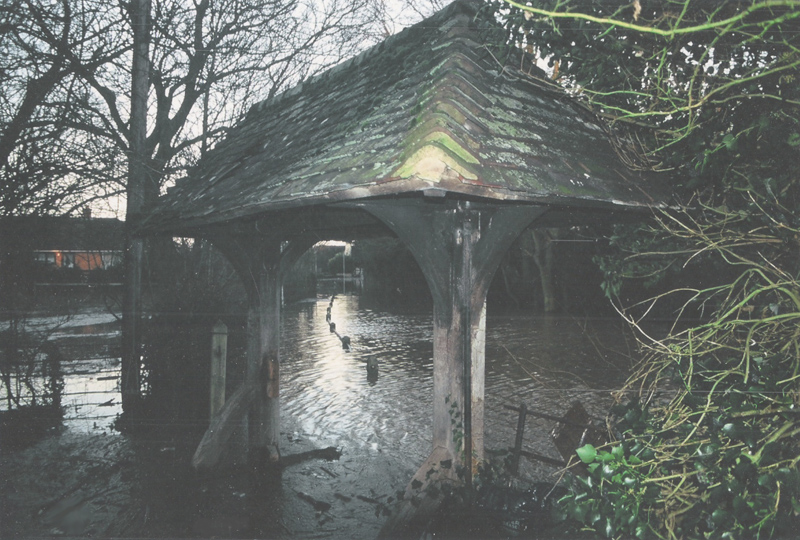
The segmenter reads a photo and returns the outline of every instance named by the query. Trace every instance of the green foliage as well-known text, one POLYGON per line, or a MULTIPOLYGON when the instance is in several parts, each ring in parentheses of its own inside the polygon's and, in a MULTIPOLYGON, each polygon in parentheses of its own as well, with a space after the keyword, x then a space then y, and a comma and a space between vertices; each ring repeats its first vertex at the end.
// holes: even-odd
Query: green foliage
MULTIPOLYGON (((800 61, 800 2, 793 0, 770 2, 727 1, 704 3, 683 1, 618 3, 612 0, 596 0, 590 3, 566 0, 543 0, 524 11, 500 0, 491 2, 489 10, 505 22, 507 32, 504 51, 519 50, 507 45, 516 44, 549 63, 556 79, 614 126, 619 154, 633 167, 668 172, 679 205, 697 208, 699 200, 706 206, 737 213, 740 228, 765 226, 781 240, 797 245, 790 232, 800 226, 800 213, 796 212, 800 198, 800 85, 796 84, 800 61)), ((680 238, 661 234, 659 228, 619 227, 610 241, 621 253, 597 260, 607 275, 604 292, 613 299, 620 293, 623 281, 631 276, 650 286, 689 263, 698 264, 698 252, 680 238)))
POLYGON ((552 76, 612 123, 618 133, 618 151, 632 166, 670 172, 683 203, 691 202, 696 192, 703 192, 709 205, 724 205, 760 220, 766 211, 774 225, 798 226, 798 214, 791 212, 798 202, 797 174, 800 161, 800 85, 796 84, 800 60, 800 1, 794 0, 767 2, 722 1, 706 3, 685 1, 620 3, 613 0, 596 0, 590 3, 574 0, 542 0, 524 11, 499 0, 490 3, 489 10, 506 23, 507 44, 519 44, 554 68, 552 76))
MULTIPOLYGON (((576 481, 570 493, 559 501, 563 516, 584 524, 593 529, 602 536, 611 538, 621 535, 638 538, 647 538, 650 528, 650 521, 655 519, 659 490, 656 486, 647 484, 647 476, 636 467, 642 463, 642 459, 621 444, 610 447, 608 451, 597 449, 588 443, 575 451, 586 467, 587 475, 576 476, 576 481)), ((642 450, 638 449, 637 453, 641 454, 642 450)))
POLYGON ((797 526, 800 513, 800 402, 800 284, 796 276, 779 269, 772 259, 762 259, 772 245, 782 246, 773 237, 754 231, 743 233, 723 225, 674 220, 673 234, 688 234, 740 270, 732 282, 695 292, 694 302, 715 302, 717 307, 707 321, 649 344, 649 353, 627 385, 628 392, 638 390, 645 402, 634 401, 612 408, 618 438, 608 449, 580 448, 576 454, 586 466, 586 475, 579 475, 571 493, 563 499, 567 515, 609 537, 625 534, 638 537, 699 538, 769 538, 790 533, 797 526))
POLYGON ((578 475, 570 493, 561 500, 565 515, 590 527, 606 537, 616 536, 691 538, 770 538, 791 533, 797 523, 796 516, 800 507, 800 473, 797 468, 798 413, 794 404, 796 385, 780 379, 777 363, 760 358, 747 383, 740 373, 701 361, 671 367, 681 383, 690 379, 680 368, 693 370, 692 387, 680 391, 669 405, 655 408, 651 414, 636 401, 614 407, 620 439, 604 450, 587 445, 577 450, 577 455, 586 466, 586 475, 578 475), (723 373, 742 382, 730 381, 724 390, 717 390, 723 373))
POLYGON ((667 339, 655 340, 642 333, 649 354, 624 390, 641 398, 612 410, 617 438, 607 448, 582 447, 577 453, 584 467, 564 503, 569 517, 607 537, 710 538, 768 538, 791 533, 800 515, 800 297, 800 87, 796 82, 800 60, 800 5, 798 1, 645 2, 541 0, 533 7, 507 8, 512 2, 492 2, 493 12, 505 20, 508 40, 549 61, 555 78, 617 128, 619 153, 634 168, 670 172, 680 210, 658 213, 652 223, 617 228, 610 242, 617 252, 597 260, 607 277, 603 292, 615 299, 633 278, 645 286, 662 285, 688 268, 703 269, 695 283, 657 294, 645 307, 677 293, 689 296, 676 313, 676 324, 667 339), (687 312, 702 316, 702 322, 678 323, 687 312))
POLYGON ((676 257, 669 258, 661 257, 650 257, 645 255, 661 249, 670 242, 662 235, 658 234, 650 227, 644 226, 618 225, 609 239, 609 246, 614 250, 614 254, 603 256, 597 256, 593 259, 603 273, 604 279, 601 285, 604 294, 610 299, 615 299, 621 295, 624 282, 634 279, 640 280, 643 284, 648 289, 661 282, 667 274, 676 272, 680 267, 676 262, 676 257), (626 255, 620 258, 620 253, 626 255))

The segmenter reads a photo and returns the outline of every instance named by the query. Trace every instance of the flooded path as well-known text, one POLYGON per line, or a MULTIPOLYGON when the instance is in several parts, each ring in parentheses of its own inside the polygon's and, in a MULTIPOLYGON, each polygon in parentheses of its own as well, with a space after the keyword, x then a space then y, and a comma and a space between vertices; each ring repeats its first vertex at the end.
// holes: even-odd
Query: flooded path
MULTIPOLYGON (((358 296, 337 296, 330 312, 339 334, 351 337, 351 349, 345 350, 324 319, 330 300, 322 298, 285 306, 282 337, 282 453, 286 455, 331 445, 343 450, 340 461, 307 461, 284 469, 281 478, 255 478, 246 470, 199 476, 187 465, 197 440, 178 429, 146 437, 123 435, 111 428, 119 409, 118 323, 106 320, 62 327, 51 336, 65 355, 65 427, 29 448, 5 452, 0 457, 2 499, 0 537, 92 536, 97 537, 374 538, 400 492, 431 449, 432 379, 432 322, 430 313, 385 310, 363 304, 358 296), (373 354, 379 361, 378 378, 367 376, 366 359, 373 354)), ((487 321, 486 445, 489 450, 512 447, 517 415, 503 407, 524 402, 530 409, 561 415, 575 399, 581 400, 592 415, 602 416, 610 402, 610 392, 625 379, 635 344, 617 321, 491 314, 487 321)), ((548 437, 552 422, 530 418, 524 447, 539 454, 558 457, 548 437)), ((524 479, 552 479, 555 467, 524 462, 521 474, 524 479)))

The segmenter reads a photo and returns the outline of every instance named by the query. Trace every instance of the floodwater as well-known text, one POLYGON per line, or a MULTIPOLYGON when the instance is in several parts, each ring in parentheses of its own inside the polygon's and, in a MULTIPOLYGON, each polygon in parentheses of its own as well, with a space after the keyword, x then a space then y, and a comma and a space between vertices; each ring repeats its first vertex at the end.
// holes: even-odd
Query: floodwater
MULTIPOLYGON (((430 313, 394 312, 364 307, 357 296, 336 296, 330 313, 338 334, 351 338, 351 350, 344 350, 336 333, 331 333, 325 319, 327 299, 292 306, 285 312, 282 345, 283 414, 297 424, 297 429, 320 446, 340 446, 361 454, 391 453, 404 474, 413 473, 431 451, 432 371, 432 318, 430 313), (365 364, 369 355, 379 359, 378 379, 369 380, 365 364)), ((580 400, 591 414, 601 418, 610 403, 610 392, 621 385, 627 376, 636 345, 617 320, 577 320, 567 317, 490 314, 487 324, 486 375, 486 447, 499 448, 513 446, 517 415, 503 406, 524 403, 529 409, 555 414, 564 413, 574 400, 580 400)), ((551 424, 531 418, 526 441, 540 453, 557 457, 549 443, 551 424)))
MULTIPOLYGON (((29 448, 6 451, 0 456, 2 499, 0 537, 92 536, 96 537, 375 538, 398 495, 431 450, 432 373, 432 314, 367 306, 359 296, 339 295, 331 304, 328 298, 311 299, 284 307, 281 356, 282 449, 283 455, 332 446, 342 451, 339 461, 308 460, 285 469, 279 478, 255 479, 247 470, 196 475, 188 465, 197 438, 182 436, 179 430, 158 437, 119 433, 112 427, 119 410, 118 322, 89 320, 89 324, 66 327, 50 335, 65 355, 64 427, 29 448), (351 347, 347 351, 325 321, 328 306, 338 334, 350 337, 351 347), (370 354, 380 361, 377 377, 367 375, 366 360, 370 354)), ((525 403, 530 410, 559 415, 578 399, 594 417, 602 417, 611 402, 611 392, 624 382, 636 350, 634 341, 617 320, 494 314, 490 308, 487 324, 486 377, 486 446, 489 451, 513 447, 517 418, 504 406, 525 403)), ((525 449, 558 459, 549 437, 553 422, 532 416, 526 425, 525 449)), ((524 462, 519 483, 536 480, 555 481, 557 469, 547 464, 524 462)))

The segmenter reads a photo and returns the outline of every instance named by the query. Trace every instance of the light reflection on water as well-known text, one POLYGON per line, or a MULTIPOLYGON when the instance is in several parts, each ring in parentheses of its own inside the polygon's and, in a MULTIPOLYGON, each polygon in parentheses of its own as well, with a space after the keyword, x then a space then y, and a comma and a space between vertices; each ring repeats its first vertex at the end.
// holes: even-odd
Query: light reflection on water
MULTIPOLYGON (((412 470, 431 452, 432 386, 432 317, 430 313, 394 313, 360 307, 359 296, 336 296, 330 315, 339 334, 351 337, 351 351, 344 350, 336 334, 330 332, 325 317, 328 299, 288 306, 284 312, 282 342, 282 406, 285 420, 292 419, 300 432, 321 446, 338 446, 357 452, 390 452, 412 470), (380 366, 377 381, 369 381, 365 367, 368 355, 377 356, 380 366)), ((502 406, 524 403, 531 409, 561 415, 575 399, 580 400, 591 414, 601 418, 610 403, 610 392, 625 380, 636 347, 617 320, 575 320, 571 318, 524 315, 492 315, 491 310, 487 321, 486 374, 486 448, 506 448, 513 445, 516 415, 502 406)), ((531 418, 526 431, 526 446, 556 458, 548 437, 552 423, 531 418)))
MULTIPOLYGON (((140 515, 152 515, 151 531, 174 531, 174 536, 217 534, 226 537, 286 537, 285 531, 297 537, 374 537, 386 517, 380 510, 403 488, 431 450, 432 390, 432 310, 398 312, 367 307, 355 296, 337 296, 330 312, 340 335, 350 336, 352 348, 346 351, 325 320, 328 298, 288 305, 283 311, 281 384, 284 456, 309 447, 294 441, 311 442, 315 447, 336 446, 344 450, 341 459, 332 464, 312 460, 284 469, 284 484, 265 489, 222 475, 214 488, 193 494, 173 471, 188 467, 188 462, 174 446, 147 440, 141 450, 124 455, 147 461, 134 469, 149 471, 142 477, 130 476, 145 503, 140 515), (316 512, 297 496, 302 492, 333 505, 330 512, 316 512), (380 362, 378 378, 368 378, 365 360, 373 354, 380 362), (262 529, 276 534, 253 534, 262 529)), ((594 416, 602 416, 610 402, 610 391, 624 381, 633 345, 618 323, 607 320, 577 321, 567 317, 494 314, 490 309, 487 323, 486 372, 486 449, 512 447, 517 416, 502 406, 526 403, 531 409, 560 415, 578 398, 594 416)), ((87 332, 85 345, 65 334, 56 338, 63 355, 65 424, 73 433, 105 433, 120 410, 116 326, 87 332)), ((558 459, 549 437, 552 422, 532 417, 526 427, 525 448, 558 459)), ((522 462, 521 480, 555 480, 552 466, 522 462)), ((106 477, 102 477, 89 505, 107 507, 106 477)), ((97 446, 97 437, 85 437, 106 460, 115 447, 97 446)), ((127 436, 116 435, 110 439, 127 448, 127 436)), ((122 496, 119 508, 139 504, 122 496)))
POLYGON ((359 308, 359 297, 339 296, 334 300, 331 315, 338 333, 351 339, 350 351, 344 350, 336 333, 331 333, 325 319, 328 300, 286 308, 284 317, 282 341, 282 402, 284 415, 293 419, 305 436, 313 439, 321 446, 340 446, 350 451, 367 452, 382 452, 386 449, 410 463, 420 463, 425 451, 430 451, 430 425, 432 394, 432 352, 430 316, 381 313, 359 308), (368 355, 374 355, 379 361, 378 379, 369 380, 366 365, 368 355))
POLYGON ((106 317, 85 318, 91 324, 63 326, 50 335, 49 339, 57 343, 67 361, 62 364, 62 370, 64 374, 64 386, 62 398, 62 405, 64 412, 63 424, 68 430, 79 433, 102 432, 113 433, 112 424, 122 412, 119 381, 121 370, 121 358, 108 354, 120 337, 120 321, 114 320, 108 321, 108 314, 102 314, 106 317))
MULTIPOLYGON (((61 358, 60 367, 63 386, 61 391, 62 423, 67 430, 79 433, 100 432, 111 432, 112 424, 122 412, 119 383, 121 358, 107 354, 119 338, 119 322, 104 322, 99 324, 90 324, 83 326, 59 326, 54 330, 49 329, 36 336, 53 344, 61 358)), ((12 374, 12 386, 25 405, 30 401, 30 394, 22 383, 17 383, 17 374, 12 374)), ((48 382, 42 378, 41 368, 35 367, 32 383, 40 396, 48 382)), ((0 410, 7 410, 6 388, 0 382, 0 410)), ((37 361, 46 362, 46 354, 38 354, 37 361)), ((44 323, 35 318, 32 324, 44 327, 44 323)))
MULTIPOLYGON (((429 310, 392 312, 365 306, 357 296, 337 296, 332 305, 324 298, 289 305, 283 310, 281 385, 283 422, 288 436, 309 438, 318 446, 336 446, 357 455, 391 454, 401 469, 411 471, 431 452, 432 388, 432 316, 429 310), (338 334, 351 338, 351 350, 344 350, 337 334, 330 331, 325 316, 328 305, 338 334), (365 363, 371 354, 380 361, 377 379, 368 377, 365 363)), ((610 403, 610 393, 625 380, 635 349, 634 342, 618 321, 604 319, 578 320, 567 317, 492 314, 491 308, 487 319, 485 419, 487 449, 507 448, 513 444, 517 416, 503 407, 524 402, 531 409, 558 415, 564 412, 574 400, 580 400, 593 417, 602 417, 610 403)), ((119 358, 107 357, 65 362, 64 423, 70 429, 83 432, 109 428, 121 410, 119 391, 119 358)), ((526 448, 557 458, 549 438, 552 422, 531 418, 526 429, 526 448)), ((73 329, 57 338, 63 344, 88 331, 102 337, 114 337, 119 326, 107 325, 73 329)))
POLYGON ((64 385, 62 403, 64 414, 63 423, 66 428, 72 431, 86 433, 99 430, 110 431, 111 425, 122 412, 119 383, 120 369, 120 358, 98 358, 80 362, 71 362, 64 365, 64 385))

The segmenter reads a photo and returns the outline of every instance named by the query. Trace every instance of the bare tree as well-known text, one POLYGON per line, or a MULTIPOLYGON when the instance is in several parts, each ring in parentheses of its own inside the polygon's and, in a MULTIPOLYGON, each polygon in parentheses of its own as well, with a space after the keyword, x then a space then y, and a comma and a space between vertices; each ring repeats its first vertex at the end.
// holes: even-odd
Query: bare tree
MULTIPOLYGON (((102 0, 11 0, 0 12, 0 53, 7 53, 0 63, 0 81, 6 89, 0 102, 4 114, 0 136, 1 197, 9 196, 7 206, 19 208, 24 198, 32 210, 61 212, 89 198, 123 194, 136 199, 129 220, 150 210, 165 186, 181 176, 253 103, 273 96, 307 77, 349 57, 397 28, 388 24, 383 0, 152 0, 146 2, 150 14, 145 23, 134 21, 138 2, 120 2, 114 6, 102 0), (140 147, 135 144, 136 131, 132 103, 134 29, 147 24, 146 39, 149 45, 145 128, 140 147)), ((420 16, 416 6, 411 17, 420 16)))
POLYGON ((118 26, 106 16, 84 5, 80 11, 75 11, 70 0, 11 0, 0 5, 0 154, 0 215, 53 212, 84 203, 84 195, 91 187, 105 182, 109 171, 104 169, 109 160, 97 161, 97 155, 107 157, 109 152, 93 132, 85 132, 77 138, 70 135, 73 125, 79 122, 89 98, 84 87, 75 79, 75 59, 86 69, 94 69, 112 62, 122 54, 123 49, 113 46, 109 29, 118 26))
MULTIPOLYGON (((156 200, 164 183, 181 176, 216 139, 257 100, 270 97, 319 70, 355 53, 364 43, 363 9, 369 0, 327 0, 307 4, 294 0, 259 0, 245 2, 241 0, 202 0, 195 2, 157 0, 152 3, 147 137, 145 143, 148 177, 145 182, 145 207, 150 207, 156 200)), ((123 59, 98 71, 89 65, 78 73, 94 93, 93 120, 85 125, 86 132, 106 131, 104 136, 124 152, 130 151, 129 115, 130 111, 130 58, 123 59)))
MULTIPOLYGON (((0 7, 0 175, 0 206, 4 214, 31 212, 65 212, 84 201, 81 197, 101 198, 124 193, 126 176, 124 158, 130 151, 130 94, 132 35, 128 2, 114 6, 100 0, 9 0, 0 7)), ((377 0, 197 0, 154 0, 151 11, 148 125, 145 153, 147 157, 146 207, 153 203, 164 183, 181 176, 214 141, 255 102, 273 96, 299 81, 354 54, 397 28, 389 28, 376 7, 384 4, 377 0)))

